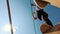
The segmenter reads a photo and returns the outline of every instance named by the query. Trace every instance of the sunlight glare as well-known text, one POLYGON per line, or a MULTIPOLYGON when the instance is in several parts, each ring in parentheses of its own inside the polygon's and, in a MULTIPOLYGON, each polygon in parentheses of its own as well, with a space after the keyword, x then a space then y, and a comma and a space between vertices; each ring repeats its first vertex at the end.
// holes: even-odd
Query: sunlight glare
MULTIPOLYGON (((10 32, 11 30, 11 26, 8 24, 4 26, 4 31, 6 32, 10 32)), ((16 32, 16 30, 13 26, 13 32, 16 32)))

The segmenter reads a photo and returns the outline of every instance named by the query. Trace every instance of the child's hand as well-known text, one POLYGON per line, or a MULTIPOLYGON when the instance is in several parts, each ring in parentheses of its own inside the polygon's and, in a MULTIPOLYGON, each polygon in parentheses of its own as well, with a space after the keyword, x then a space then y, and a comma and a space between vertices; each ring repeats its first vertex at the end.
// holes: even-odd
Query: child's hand
POLYGON ((34 17, 35 12, 32 13, 32 17, 35 21, 37 18, 38 17, 34 17))
POLYGON ((36 13, 34 12, 32 12, 32 15, 36 13))

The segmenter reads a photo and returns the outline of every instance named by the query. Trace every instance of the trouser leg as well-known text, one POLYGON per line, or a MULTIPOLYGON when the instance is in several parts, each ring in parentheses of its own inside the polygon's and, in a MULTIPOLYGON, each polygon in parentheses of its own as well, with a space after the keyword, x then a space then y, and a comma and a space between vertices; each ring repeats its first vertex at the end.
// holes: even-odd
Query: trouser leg
POLYGON ((44 18, 45 22, 49 25, 53 27, 52 22, 48 19, 50 18, 44 18))

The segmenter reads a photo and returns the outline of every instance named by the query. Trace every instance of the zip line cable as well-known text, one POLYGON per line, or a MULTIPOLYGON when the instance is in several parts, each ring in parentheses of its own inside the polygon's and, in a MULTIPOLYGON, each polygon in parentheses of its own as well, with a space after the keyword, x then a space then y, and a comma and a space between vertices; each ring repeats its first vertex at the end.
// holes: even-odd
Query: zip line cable
POLYGON ((11 34, 13 34, 13 30, 12 21, 10 11, 9 0, 6 0, 7 4, 8 12, 9 20, 11 28, 11 34))
MULTIPOLYGON (((35 30, 35 34, 38 34, 36 32, 36 28, 34 20, 33 19, 34 30, 35 30)), ((31 12, 32 13, 33 12, 32 7, 32 6, 31 3, 32 5, 31 1, 32 0, 30 0, 31 12)))

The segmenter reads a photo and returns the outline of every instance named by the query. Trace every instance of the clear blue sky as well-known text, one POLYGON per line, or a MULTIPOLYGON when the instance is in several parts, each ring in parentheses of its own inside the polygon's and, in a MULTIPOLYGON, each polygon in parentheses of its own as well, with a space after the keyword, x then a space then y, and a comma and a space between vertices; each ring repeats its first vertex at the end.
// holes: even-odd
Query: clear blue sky
MULTIPOLYGON (((10 0, 10 4, 11 14, 13 26, 17 27, 16 28, 16 30, 15 34, 34 34, 34 27, 32 18, 31 13, 30 0, 10 0)), ((9 24, 8 13, 7 11, 6 0, 0 0, 0 34, 10 34, 10 32, 7 32, 7 33, 3 31, 3 28, 5 24, 9 24)), ((60 9, 50 5, 48 7, 47 5, 44 9, 48 14, 49 15, 49 19, 52 21, 53 25, 56 25, 57 22, 60 22, 60 15, 59 17, 60 13, 60 9)), ((41 33, 39 28, 42 23, 40 20, 36 20, 35 23, 36 26, 36 30, 37 34, 41 34, 41 33)))

